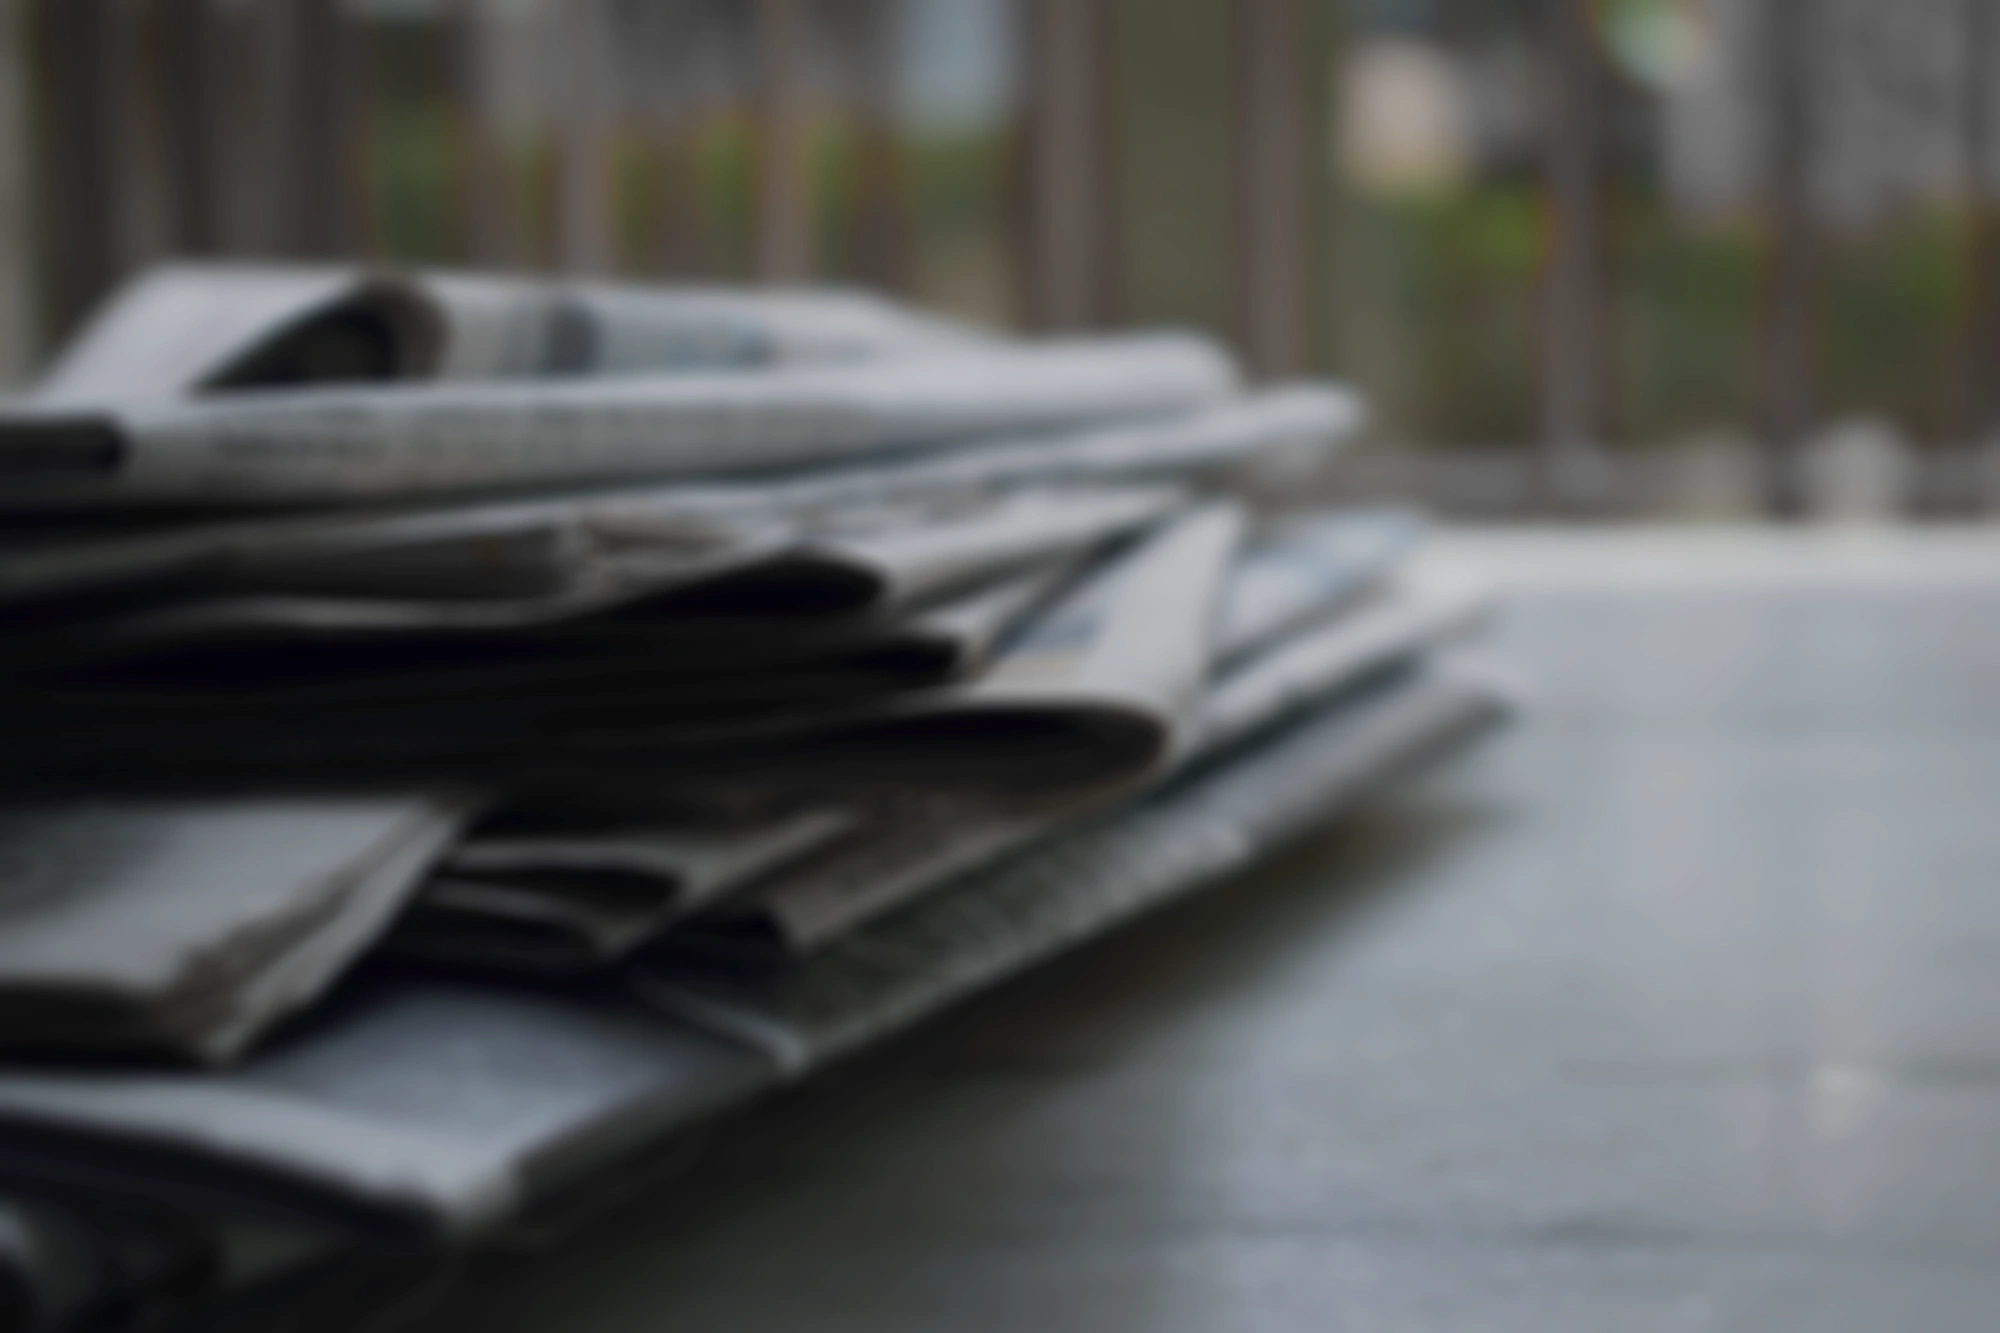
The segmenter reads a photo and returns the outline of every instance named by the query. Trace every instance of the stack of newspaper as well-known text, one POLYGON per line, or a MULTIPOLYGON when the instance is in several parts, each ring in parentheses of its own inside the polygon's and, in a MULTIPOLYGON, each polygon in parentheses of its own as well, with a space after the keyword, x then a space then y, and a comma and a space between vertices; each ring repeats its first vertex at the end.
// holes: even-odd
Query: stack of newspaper
POLYGON ((1355 402, 1325 385, 1246 391, 1218 348, 1186 334, 1025 343, 984 336, 860 295, 593 286, 458 276, 196 267, 161 270, 118 296, 33 394, 0 411, 0 725, 0 1329, 259 1317, 280 1299, 340 1328, 405 1292, 457 1248, 527 1233, 630 1178, 687 1127, 878 1039, 1138 911, 1235 870, 1498 713, 1494 691, 1443 653, 1480 618, 1478 598, 1409 576, 1421 523, 1385 510, 1259 516, 1239 483, 1332 450, 1356 425, 1355 402))

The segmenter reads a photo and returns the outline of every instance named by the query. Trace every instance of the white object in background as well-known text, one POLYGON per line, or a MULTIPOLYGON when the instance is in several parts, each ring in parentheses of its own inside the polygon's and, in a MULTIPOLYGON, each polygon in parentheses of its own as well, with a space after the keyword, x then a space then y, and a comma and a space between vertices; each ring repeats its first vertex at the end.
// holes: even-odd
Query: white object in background
POLYGON ((1803 487, 1809 513, 1818 520, 1841 523, 1893 523, 1902 517, 1910 502, 1913 462, 1909 443, 1894 427, 1878 419, 1862 418, 1835 423, 1811 442, 1801 463, 1803 487))

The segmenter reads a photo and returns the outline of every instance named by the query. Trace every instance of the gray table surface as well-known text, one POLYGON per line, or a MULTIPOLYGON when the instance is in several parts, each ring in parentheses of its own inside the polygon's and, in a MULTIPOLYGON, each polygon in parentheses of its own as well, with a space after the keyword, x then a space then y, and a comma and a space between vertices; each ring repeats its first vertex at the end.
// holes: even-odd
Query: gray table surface
POLYGON ((1523 681, 1527 709, 1512 730, 1343 821, 1263 870, 1105 940, 715 1134, 687 1169, 535 1258, 484 1262, 423 1327, 494 1330, 1119 1330, 1842 1331, 2000 1330, 2000 536, 1478 533, 1449 541, 1436 562, 1503 585, 1510 609, 1491 653, 1523 681))

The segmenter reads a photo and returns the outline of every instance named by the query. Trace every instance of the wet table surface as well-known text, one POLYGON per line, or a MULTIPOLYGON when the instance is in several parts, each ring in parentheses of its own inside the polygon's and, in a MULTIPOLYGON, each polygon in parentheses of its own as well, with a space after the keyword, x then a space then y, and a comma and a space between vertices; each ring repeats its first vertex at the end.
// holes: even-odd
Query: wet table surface
POLYGON ((1472 534, 1448 542, 1439 563, 1482 571, 1507 591, 1508 613, 1489 655, 1520 680, 1527 705, 1514 728, 1328 828, 1271 865, 1104 940, 714 1134, 686 1168, 533 1259, 487 1262, 422 1326, 442 1330, 1272 1330, 1826 1333, 2000 1329, 2000 536, 1472 534))

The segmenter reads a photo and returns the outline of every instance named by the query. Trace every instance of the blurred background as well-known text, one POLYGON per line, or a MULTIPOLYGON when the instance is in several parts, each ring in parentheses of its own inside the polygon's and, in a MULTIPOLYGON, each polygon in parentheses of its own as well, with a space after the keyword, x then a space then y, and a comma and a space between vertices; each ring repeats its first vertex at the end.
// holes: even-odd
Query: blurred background
POLYGON ((337 257, 701 281, 865 283, 985 324, 1048 331, 1180 322, 1229 337, 1260 377, 1333 374, 1363 387, 1376 409, 1366 450, 1342 469, 1340 485, 1479 516, 1965 518, 2000 507, 2000 142, 1995 130, 1999 0, 0 0, 0 382, 21 384, 120 276, 166 255, 337 257))

